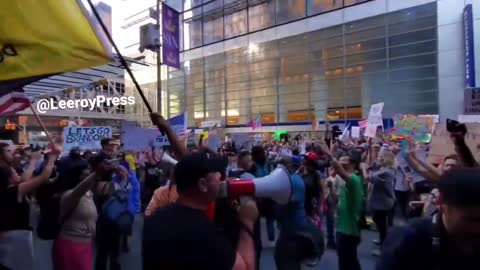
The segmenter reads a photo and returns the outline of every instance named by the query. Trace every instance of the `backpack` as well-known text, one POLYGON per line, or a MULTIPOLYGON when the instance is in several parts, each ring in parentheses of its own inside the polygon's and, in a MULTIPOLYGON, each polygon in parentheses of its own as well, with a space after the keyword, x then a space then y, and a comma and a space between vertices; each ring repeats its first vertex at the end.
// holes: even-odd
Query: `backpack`
POLYGON ((132 229, 134 218, 133 214, 129 211, 128 207, 129 199, 129 192, 128 187, 131 183, 129 182, 123 187, 115 182, 111 182, 109 187, 111 196, 107 200, 104 204, 102 208, 102 213, 104 218, 106 222, 115 227, 120 233, 125 234, 130 234, 132 229), (115 186, 120 186, 120 188, 116 189, 115 186))

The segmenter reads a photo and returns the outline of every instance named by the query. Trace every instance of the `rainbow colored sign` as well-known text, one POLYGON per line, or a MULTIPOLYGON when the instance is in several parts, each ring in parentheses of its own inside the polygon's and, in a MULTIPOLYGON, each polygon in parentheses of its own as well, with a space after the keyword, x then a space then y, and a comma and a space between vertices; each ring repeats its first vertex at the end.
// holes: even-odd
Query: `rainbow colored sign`
POLYGON ((428 119, 427 117, 418 117, 414 115, 410 114, 405 115, 401 114, 393 115, 394 127, 391 131, 391 138, 395 140, 405 140, 413 142, 429 143, 431 141, 433 129, 432 124, 432 119, 428 119))

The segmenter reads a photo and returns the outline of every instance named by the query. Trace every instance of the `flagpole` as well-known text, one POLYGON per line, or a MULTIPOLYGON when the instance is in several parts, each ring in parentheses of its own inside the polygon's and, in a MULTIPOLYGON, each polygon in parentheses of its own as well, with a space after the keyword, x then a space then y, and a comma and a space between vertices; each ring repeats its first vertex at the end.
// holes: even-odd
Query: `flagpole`
POLYGON ((96 18, 99 22, 103 30, 110 42, 114 48, 119 58, 122 65, 124 66, 133 82, 143 101, 149 112, 150 113, 154 113, 144 94, 140 87, 140 86, 133 74, 125 59, 120 52, 117 46, 97 11, 91 0, 87 0, 96 18))
POLYGON ((32 106, 31 102, 30 104, 30 108, 37 121, 41 127, 44 132, 45 132, 48 139, 52 146, 52 147, 54 146, 54 142, 53 139, 50 134, 47 130, 45 126, 33 107, 32 106))

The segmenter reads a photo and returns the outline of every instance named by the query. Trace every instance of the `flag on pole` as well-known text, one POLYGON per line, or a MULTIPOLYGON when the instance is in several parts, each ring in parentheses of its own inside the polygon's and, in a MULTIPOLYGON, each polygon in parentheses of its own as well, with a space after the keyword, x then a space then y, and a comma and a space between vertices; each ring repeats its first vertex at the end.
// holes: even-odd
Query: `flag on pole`
POLYGON ((183 137, 184 139, 186 135, 187 125, 187 116, 185 112, 181 114, 171 118, 167 120, 170 125, 174 130, 177 136, 182 139, 183 137))
POLYGON ((360 129, 363 129, 367 127, 368 121, 369 120, 360 120, 362 121, 358 121, 358 126, 359 124, 360 129))
POLYGON ((30 106, 30 102, 29 98, 25 95, 24 91, 20 89, 21 90, 5 91, 0 91, 0 115, 13 114, 20 111, 24 110, 30 106))
POLYGON ((66 1, 50 0, 30 1, 0 1, 0 17, 3 21, 0 25, 0 73, 0 90, 18 88, 34 81, 50 75, 107 64, 113 59, 112 48, 105 34, 101 29, 99 23, 89 12, 82 0, 70 0, 66 1))

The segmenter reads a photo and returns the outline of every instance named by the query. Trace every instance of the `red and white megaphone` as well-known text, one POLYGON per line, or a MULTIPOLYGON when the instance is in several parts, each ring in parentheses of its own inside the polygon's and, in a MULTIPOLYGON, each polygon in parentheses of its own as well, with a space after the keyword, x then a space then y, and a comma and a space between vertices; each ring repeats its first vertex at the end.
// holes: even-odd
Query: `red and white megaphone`
POLYGON ((284 205, 291 201, 292 185, 288 170, 282 165, 278 165, 276 169, 270 174, 264 177, 252 179, 235 179, 222 182, 219 197, 223 198, 227 197, 232 198, 239 198, 245 196, 250 196, 258 198, 269 198, 281 205, 284 205))
POLYGON ((178 162, 178 161, 171 157, 171 156, 164 152, 162 155, 161 161, 172 165, 176 165, 178 162))

